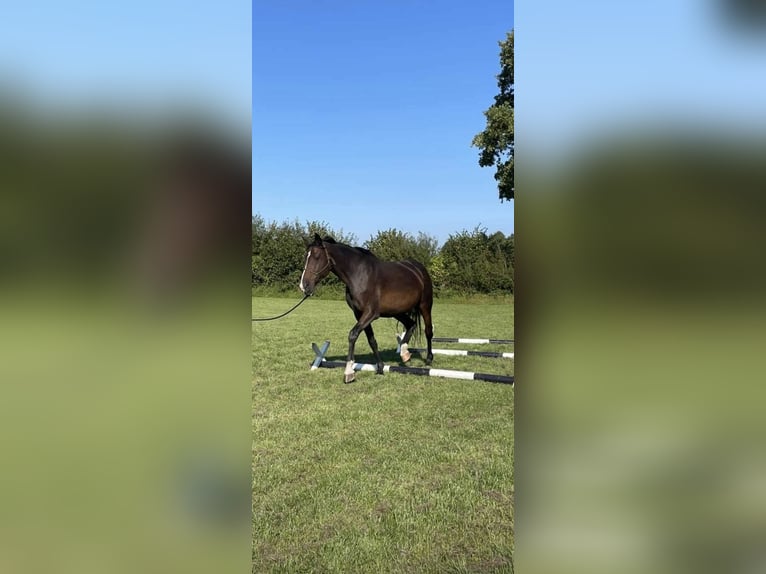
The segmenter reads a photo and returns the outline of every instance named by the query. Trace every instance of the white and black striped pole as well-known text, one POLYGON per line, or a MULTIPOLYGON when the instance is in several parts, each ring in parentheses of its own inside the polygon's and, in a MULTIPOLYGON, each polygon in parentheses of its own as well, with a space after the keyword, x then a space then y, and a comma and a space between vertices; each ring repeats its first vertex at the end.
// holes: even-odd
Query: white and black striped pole
MULTIPOLYGON (((389 372, 423 376, 492 382, 504 384, 514 384, 514 376, 497 375, 492 374, 431 368, 411 367, 407 367, 384 365, 384 372, 389 372)), ((322 360, 318 366, 322 368, 345 368, 347 363, 340 361, 332 361, 322 360)), ((373 364, 361 363, 354 363, 353 367, 355 371, 375 371, 377 367, 373 364)))
MULTIPOLYGON (((475 351, 471 350, 449 349, 432 349, 432 354, 437 354, 453 356, 478 356, 494 358, 505 358, 514 359, 514 353, 508 352, 475 351)), ((449 342, 461 342, 467 344, 475 343, 482 344, 488 344, 493 341, 496 344, 509 344, 513 342, 512 340, 486 339, 477 339, 451 338, 449 342), (497 342, 502 340, 504 343, 497 342)), ((397 353, 401 353, 403 333, 401 335, 397 334, 396 338, 397 342, 397 353)), ((412 352, 425 353, 428 349, 416 348, 407 349, 412 352)), ((435 337, 432 341, 437 341, 435 337)), ((449 338, 441 338, 443 340, 449 338)))
MULTIPOLYGON (((384 372, 390 372, 423 376, 484 381, 505 384, 514 384, 514 377, 510 376, 432 368, 408 367, 385 365, 384 372)), ((347 368, 347 363, 340 361, 328 361, 325 357, 331 341, 327 340, 320 347, 313 343, 311 344, 315 354, 315 358, 311 365, 311 371, 320 368, 347 368)), ((372 364, 360 363, 353 363, 353 370, 358 371, 376 371, 376 366, 372 364)))

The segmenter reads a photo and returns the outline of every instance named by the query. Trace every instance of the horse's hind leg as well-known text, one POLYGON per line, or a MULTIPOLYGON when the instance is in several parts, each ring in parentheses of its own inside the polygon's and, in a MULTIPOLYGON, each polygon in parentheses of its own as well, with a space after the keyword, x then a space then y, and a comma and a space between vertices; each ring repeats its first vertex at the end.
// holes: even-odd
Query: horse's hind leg
POLYGON ((429 365, 432 363, 433 359, 432 344, 433 332, 432 315, 431 317, 432 303, 421 303, 420 310, 425 326, 425 333, 427 341, 427 351, 426 364, 429 365))
POLYGON ((372 323, 364 329, 369 345, 373 352, 376 360, 376 374, 382 375, 384 371, 384 365, 379 353, 377 343, 373 332, 372 323))
POLYGON ((405 326, 405 332, 401 340, 400 354, 401 358, 404 363, 408 362, 411 358, 411 354, 408 349, 408 344, 416 326, 416 322, 407 314, 401 314, 396 316, 397 320, 405 326))

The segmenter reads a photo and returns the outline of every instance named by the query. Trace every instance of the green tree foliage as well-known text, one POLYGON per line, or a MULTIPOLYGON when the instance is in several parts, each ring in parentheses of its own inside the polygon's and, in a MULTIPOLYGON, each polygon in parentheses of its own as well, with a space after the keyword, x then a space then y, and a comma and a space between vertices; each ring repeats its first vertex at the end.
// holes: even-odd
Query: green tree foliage
POLYGON ((305 249, 301 241, 301 230, 297 223, 286 223, 278 224, 274 222, 266 224, 260 216, 255 216, 252 223, 253 237, 252 269, 254 282, 268 286, 283 285, 297 273, 299 278, 302 268, 301 262, 305 257, 305 249))
MULTIPOLYGON (((465 231, 451 236, 440 250, 437 239, 421 232, 417 236, 392 228, 375 233, 363 245, 383 260, 417 259, 429 269, 437 294, 455 293, 460 294, 508 292, 513 290, 513 262, 514 242, 513 235, 506 237, 501 231, 488 235, 486 229, 476 228, 471 232, 465 231)), ((354 236, 332 228, 324 222, 311 221, 301 225, 298 221, 278 223, 265 221, 259 214, 252 217, 252 277, 254 285, 278 291, 295 291, 305 262, 306 246, 315 233, 332 236, 338 241, 352 245, 357 244, 354 236)), ((338 295, 342 294, 343 288, 338 279, 331 275, 322 282, 323 288, 338 295)))
MULTIPOLYGON (((356 242, 355 236, 345 233, 341 230, 333 230, 326 222, 312 221, 302 224, 297 221, 280 223, 272 222, 267 223, 259 214, 252 217, 252 284, 283 290, 297 289, 305 261, 307 245, 315 233, 325 236, 330 235, 338 241, 351 244, 356 242)), ((332 275, 324 283, 329 286, 340 284, 337 279, 332 275)))
POLYGON ((499 42, 500 50, 500 73, 496 76, 499 92, 494 98, 495 102, 484 112, 486 123, 485 129, 473 138, 471 145, 480 149, 479 162, 480 167, 496 167, 495 178, 498 184, 499 196, 501 200, 511 200, 514 196, 514 32, 510 31, 504 41, 499 42))
POLYGON ((410 258, 418 261, 429 267, 432 260, 438 252, 438 242, 435 238, 420 232, 417 237, 392 228, 384 231, 380 231, 365 242, 364 246, 382 260, 400 260, 410 258))
POLYGON ((506 237, 501 231, 488 236, 486 229, 476 227, 472 232, 464 231, 450 236, 441 249, 441 256, 444 269, 444 278, 441 287, 452 292, 465 293, 489 293, 513 290, 514 235, 506 237))

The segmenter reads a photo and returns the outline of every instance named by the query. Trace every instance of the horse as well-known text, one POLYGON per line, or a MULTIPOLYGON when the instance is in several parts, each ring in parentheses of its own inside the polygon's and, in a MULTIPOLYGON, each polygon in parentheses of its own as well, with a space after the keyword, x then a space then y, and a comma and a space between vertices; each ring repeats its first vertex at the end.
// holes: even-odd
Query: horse
POLYGON ((401 360, 406 364, 412 356, 408 350, 408 343, 416 327, 421 331, 421 317, 425 325, 427 344, 426 364, 430 365, 433 359, 432 346, 433 328, 431 315, 433 302, 433 285, 426 268, 416 260, 382 261, 367 249, 347 245, 336 241, 328 235, 323 239, 315 233, 313 241, 307 245, 306 260, 299 287, 306 297, 313 295, 317 284, 332 271, 346 287, 345 298, 356 319, 356 323, 348 334, 349 347, 344 378, 346 384, 355 380, 354 363, 355 342, 363 329, 376 360, 376 374, 383 374, 384 368, 371 323, 381 317, 396 318, 405 328, 400 349, 401 360))

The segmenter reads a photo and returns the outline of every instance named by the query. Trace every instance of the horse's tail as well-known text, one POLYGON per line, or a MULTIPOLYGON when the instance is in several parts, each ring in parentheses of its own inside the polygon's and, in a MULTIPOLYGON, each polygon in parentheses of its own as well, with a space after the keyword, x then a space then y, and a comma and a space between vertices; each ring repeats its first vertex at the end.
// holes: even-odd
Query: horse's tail
POLYGON ((420 310, 420 306, 418 305, 408 313, 409 317, 415 322, 415 328, 412 334, 412 342, 418 342, 422 341, 422 315, 420 310))
MULTIPOLYGON (((411 336, 410 342, 414 342, 422 340, 422 320, 419 305, 404 313, 415 325, 414 329, 411 336)), ((406 333, 406 327, 402 322, 397 320, 397 327, 396 331, 398 336, 399 330, 399 326, 404 327, 406 333)))
MULTIPOLYGON (((423 283, 423 296, 431 300, 433 296, 433 290, 431 278, 425 266, 417 260, 412 259, 408 259, 404 261, 413 266, 420 272, 423 283)), ((422 314, 420 302, 407 314, 415 323, 415 328, 412 334, 413 341, 422 341, 423 328, 422 325, 422 314)), ((429 303, 428 307, 431 308, 429 303)))

